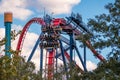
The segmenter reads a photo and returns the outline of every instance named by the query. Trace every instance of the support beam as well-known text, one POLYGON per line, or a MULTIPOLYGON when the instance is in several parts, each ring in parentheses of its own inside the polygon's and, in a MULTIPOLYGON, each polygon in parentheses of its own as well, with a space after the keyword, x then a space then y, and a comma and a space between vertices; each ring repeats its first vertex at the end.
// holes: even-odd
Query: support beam
POLYGON ((61 35, 60 38, 60 40, 64 42, 69 45, 70 45, 70 40, 61 35))
POLYGON ((84 43, 84 62, 86 68, 86 45, 84 43))
POLYGON ((48 65, 47 63, 48 67, 47 70, 48 68, 48 74, 47 72, 48 78, 48 80, 54 80, 54 60, 55 56, 54 58, 55 54, 55 50, 53 49, 51 52, 50 50, 47 58, 48 58, 48 65))
POLYGON ((43 48, 41 48, 40 57, 40 73, 42 79, 42 77, 43 65, 43 48))
POLYGON ((69 34, 70 38, 70 65, 72 63, 73 57, 73 51, 74 45, 73 47, 74 43, 73 38, 73 33, 72 32, 69 34))
MULTIPOLYGON (((61 40, 59 40, 60 44, 61 52, 63 60, 63 63, 65 67, 65 71, 67 72, 67 67, 65 58, 63 46, 61 40)), ((66 75, 67 80, 68 79, 68 75, 66 75)))
POLYGON ((86 68, 81 56, 77 47, 75 45, 75 49, 81 62, 83 66, 85 72, 87 72, 87 68, 86 68))
MULTIPOLYGON (((57 65, 58 62, 58 57, 54 57, 56 58, 56 74, 57 72, 58 63, 57 65)), ((58 55, 58 51, 56 47, 56 55, 58 55)))
POLYGON ((10 48, 11 50, 11 31, 12 17, 12 13, 8 12, 6 13, 4 13, 4 18, 5 32, 5 55, 9 57, 11 57, 10 48))
MULTIPOLYGON (((67 51, 71 48, 67 45, 65 45, 63 48, 64 51, 67 51)), ((55 58, 59 58, 61 56, 61 52, 58 52, 55 57, 55 58)))
POLYGON ((35 51, 37 48, 40 42, 40 38, 37 39, 39 40, 37 40, 35 45, 27 61, 29 62, 32 58, 35 52, 35 51))

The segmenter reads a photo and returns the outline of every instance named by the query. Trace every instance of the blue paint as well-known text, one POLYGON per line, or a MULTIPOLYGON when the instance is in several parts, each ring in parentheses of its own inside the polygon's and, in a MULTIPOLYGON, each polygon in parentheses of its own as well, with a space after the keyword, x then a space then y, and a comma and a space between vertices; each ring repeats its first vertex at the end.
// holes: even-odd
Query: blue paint
POLYGON ((40 42, 40 38, 37 39, 39 40, 37 40, 35 45, 27 61, 29 62, 32 58, 35 52, 35 51, 37 48, 40 42))
POLYGON ((86 68, 86 45, 84 43, 84 64, 86 68))
POLYGON ((74 45, 73 38, 73 33, 68 34, 70 35, 70 63, 72 63, 73 57, 73 46, 74 48, 73 43, 74 45))
POLYGON ((11 53, 9 52, 11 48, 11 22, 5 22, 5 42, 6 40, 5 47, 5 55, 11 57, 11 53))
MULTIPOLYGON (((57 69, 58 65, 58 63, 57 65, 58 61, 57 57, 55 57, 56 59, 56 72, 57 74, 57 69)), ((56 55, 58 55, 58 50, 56 48, 56 55)))
MULTIPOLYGON (((43 48, 41 48, 40 60, 40 73, 42 74, 43 66, 43 48)), ((42 75, 41 75, 41 76, 42 76, 42 75)))
MULTIPOLYGON (((63 63, 65 67, 65 71, 67 72, 67 67, 65 58, 63 46, 61 40, 59 40, 60 44, 60 47, 63 60, 63 63)), ((68 79, 68 75, 66 75, 67 80, 68 79)))
MULTIPOLYGON (((61 55, 61 53, 57 53, 59 54, 56 54, 55 58, 59 58, 61 55)), ((65 52, 70 49, 69 45, 65 50, 65 47, 63 48, 65 52)))
POLYGON ((77 47, 75 45, 75 49, 81 62, 83 66, 85 73, 87 70, 87 69, 83 61, 81 56, 77 47))

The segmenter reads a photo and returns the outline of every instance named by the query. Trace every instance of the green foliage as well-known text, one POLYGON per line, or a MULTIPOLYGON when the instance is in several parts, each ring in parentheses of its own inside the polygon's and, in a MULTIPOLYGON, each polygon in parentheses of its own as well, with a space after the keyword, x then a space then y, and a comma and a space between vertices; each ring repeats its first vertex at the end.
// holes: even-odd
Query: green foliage
MULTIPOLYGON (((110 54, 108 51, 108 60, 106 60, 106 63, 104 63, 100 62, 98 65, 97 69, 96 69, 93 71, 89 72, 85 72, 81 74, 78 71, 75 67, 70 69, 67 73, 65 71, 64 73, 64 68, 62 68, 61 67, 60 72, 55 73, 54 77, 59 80, 62 80, 62 76, 66 74, 70 75, 70 80, 120 80, 120 56, 119 58, 120 54, 120 0, 115 0, 115 2, 114 3, 110 3, 104 7, 108 10, 109 13, 107 14, 103 14, 96 16, 95 15, 95 19, 89 19, 88 25, 91 30, 93 33, 93 37, 92 37, 87 34, 86 34, 79 38, 81 41, 85 43, 85 40, 89 40, 91 41, 94 48, 102 50, 102 49, 106 48, 110 48, 110 54)), ((42 78, 40 76, 40 72, 35 73, 35 67, 33 63, 31 62, 25 62, 24 58, 20 57, 21 56, 17 56, 14 54, 20 52, 18 51, 9 50, 13 53, 13 58, 10 58, 6 56, 1 57, 0 60, 0 80, 42 80, 42 78)), ((0 41, 0 46, 5 44, 5 39, 4 39, 0 41)), ((16 35, 13 35, 12 39, 16 38, 14 36, 16 35)))
MULTIPOLYGON (((24 58, 16 54, 19 54, 20 51, 15 51, 11 49, 9 51, 12 55, 12 56, 11 58, 7 56, 0 56, 0 80, 42 80, 41 75, 40 77, 40 72, 35 71, 35 67, 34 63, 30 62, 26 62, 24 58)), ((19 36, 17 35, 21 33, 19 31, 16 35, 14 30, 13 32, 12 30, 11 35, 11 40, 15 40, 16 36, 19 36)), ((0 42, 0 47, 4 45, 5 45, 5 38, 3 38, 0 42)))
POLYGON ((20 56, 14 55, 14 53, 12 58, 7 57, 9 56, 4 56, 0 58, 0 80, 41 80, 40 75, 40 74, 35 72, 35 65, 31 62, 25 62, 24 58, 23 58, 20 56))
POLYGON ((5 40, 4 37, 1 41, 0 39, 0 46, 4 45, 5 44, 5 40))
POLYGON ((96 16, 95 15, 95 19, 89 19, 88 26, 91 26, 89 27, 93 33, 93 37, 91 39, 91 37, 89 38, 92 43, 94 47, 95 48, 101 50, 107 48, 109 48, 110 49, 108 53, 108 60, 106 60, 106 63, 104 63, 100 62, 98 65, 97 69, 94 69, 96 70, 90 72, 86 72, 82 74, 79 77, 78 75, 79 79, 80 80, 120 80, 120 56, 119 58, 120 54, 120 0, 115 0, 115 2, 114 3, 110 3, 104 7, 110 12, 107 14, 103 14, 96 16))
POLYGON ((117 59, 120 58, 120 57, 118 57, 117 53, 115 54, 111 57, 108 59, 106 63, 99 63, 97 69, 93 70, 95 71, 85 73, 80 75, 79 78, 82 80, 120 80, 120 65, 119 67, 120 63, 120 61, 117 59))
POLYGON ((120 4, 120 0, 115 0, 115 3, 110 3, 104 7, 109 11, 109 14, 102 14, 98 16, 95 16, 95 19, 89 19, 88 26, 90 26, 90 28, 94 34, 94 36, 95 37, 91 38, 91 40, 95 48, 100 49, 105 49, 103 48, 108 47, 112 48, 111 51, 114 47, 114 49, 120 49, 120 23, 119 25, 120 21, 120 6, 119 8, 120 4))

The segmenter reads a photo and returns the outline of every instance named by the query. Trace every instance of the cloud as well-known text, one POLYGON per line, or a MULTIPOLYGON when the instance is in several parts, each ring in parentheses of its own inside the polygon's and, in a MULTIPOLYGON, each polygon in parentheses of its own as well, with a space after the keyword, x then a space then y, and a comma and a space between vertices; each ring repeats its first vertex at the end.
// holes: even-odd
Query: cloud
POLYGON ((12 30, 18 31, 17 32, 22 30, 23 27, 20 25, 12 24, 12 30))
POLYGON ((0 28, 0 41, 5 35, 5 29, 4 28, 0 28))
MULTIPOLYGON (((2 40, 4 38, 5 34, 5 29, 4 28, 0 28, 0 40, 2 40)), ((0 45, 0 55, 1 57, 4 53, 3 52, 4 46, 1 47, 0 45)))
MULTIPOLYGON (((97 65, 93 62, 89 60, 86 61, 86 66, 88 71, 91 71, 97 68, 97 65)), ((79 58, 76 56, 75 59, 77 65, 81 67, 80 68, 84 70, 79 58)))
MULTIPOLYGON (((26 58, 27 60, 29 56, 31 52, 31 51, 33 48, 37 39, 38 39, 39 35, 36 34, 32 32, 27 32, 26 38, 25 38, 22 51, 21 54, 22 56, 26 56, 26 58)), ((36 69, 39 70, 40 61, 39 57, 40 59, 40 49, 39 46, 33 56, 32 60, 35 64, 36 65, 36 69)), ((96 64, 90 61, 87 61, 87 68, 89 71, 93 70, 98 66, 96 64)), ((19 36, 18 35, 14 41, 12 41, 12 49, 14 49, 15 50, 17 45, 19 36)), ((17 30, 18 31, 22 29, 22 26, 21 25, 17 25, 13 24, 12 26, 12 30, 17 30)), ((0 33, 1 31, 0 38, 2 39, 4 37, 5 29, 4 28, 0 28, 0 33)), ((78 57, 75 57, 76 64, 77 64, 83 69, 79 59, 78 57)), ((45 68, 45 62, 46 62, 48 61, 45 61, 46 55, 46 53, 44 49, 44 53, 43 56, 44 54, 43 61, 44 66, 43 64, 44 68, 45 68)), ((60 60, 58 60, 58 65, 60 65, 64 63, 60 60)), ((2 49, 4 48, 3 46, 2 49)))
POLYGON ((42 8, 42 11, 45 7, 45 10, 49 12, 50 13, 59 14, 63 14, 70 13, 73 7, 74 6, 80 3, 82 1, 80 0, 34 0, 37 1, 33 3, 32 0, 28 3, 31 5, 35 5, 36 9, 37 8, 40 12, 42 8), (37 3, 36 4, 36 2, 37 2, 37 3))
MULTIPOLYGON (((22 50, 21 55, 21 56, 25 56, 26 57, 26 61, 27 60, 30 54, 32 49, 33 49, 33 45, 34 46, 36 41, 38 37, 38 35, 34 33, 27 32, 26 38, 25 38, 22 50)), ((39 61, 40 56, 39 58, 40 50, 41 49, 37 48, 36 52, 35 52, 33 57, 32 60, 35 64, 38 71, 39 67, 39 65, 40 61, 39 63, 40 59, 39 61)), ((19 37, 18 35, 14 41, 12 41, 11 46, 12 44, 12 49, 15 50, 16 50, 16 48, 18 41, 19 37)), ((16 30, 15 31, 17 30, 18 31, 22 29, 22 26, 13 24, 12 26, 12 30, 16 30)), ((1 32, 0 36, 0 40, 4 38, 5 34, 5 29, 4 28, 0 28, 0 34, 1 32)), ((4 53, 4 52, 1 51, 3 50, 5 46, 1 46, 3 47, 0 47, 0 56, 5 54, 4 53)), ((44 55, 44 60, 45 58, 45 53, 44 55)))
POLYGON ((37 11, 38 13, 43 12, 43 11, 45 7, 45 10, 49 13, 54 13, 55 15, 58 14, 66 14, 71 13, 73 7, 81 2, 81 0, 33 0, 35 1, 31 0, 1 0, 0 3, 0 14, 3 14, 5 12, 11 12, 13 13, 13 17, 17 19, 24 20, 25 20, 29 17, 35 12, 33 11, 37 11))
MULTIPOLYGON (((26 61, 27 60, 35 44, 37 39, 38 39, 39 35, 36 34, 31 32, 27 32, 23 45, 22 52, 21 51, 21 56, 25 57, 26 61)), ((39 60, 40 56, 40 48, 38 47, 35 52, 33 56, 31 61, 35 63, 36 69, 37 70, 39 70, 40 62, 40 58, 39 60)), ((16 50, 17 42, 18 44, 19 34, 15 39, 15 40, 11 42, 12 48, 14 50, 16 50)), ((22 26, 20 25, 12 24, 12 30, 15 30, 17 32, 20 30, 22 30, 22 26)), ((0 28, 0 32, 1 32, 0 36, 0 40, 4 38, 5 34, 4 36, 5 32, 5 29, 4 28, 0 28)), ((5 46, 2 46, 0 49, 0 56, 5 54, 4 53, 4 52, 1 51, 3 50, 5 46)), ((43 59, 43 66, 45 66, 45 61, 46 53, 44 49, 44 53, 43 56, 44 54, 43 59)))
POLYGON ((90 61, 87 61, 87 67, 88 71, 91 71, 97 68, 97 65, 94 63, 90 61))
POLYGON ((26 0, 1 0, 0 3, 0 14, 3 14, 5 12, 12 12, 13 13, 13 17, 17 19, 24 20, 28 18, 29 16, 33 14, 33 12, 32 11, 28 9, 26 5, 27 5, 26 2, 27 4, 26 0))

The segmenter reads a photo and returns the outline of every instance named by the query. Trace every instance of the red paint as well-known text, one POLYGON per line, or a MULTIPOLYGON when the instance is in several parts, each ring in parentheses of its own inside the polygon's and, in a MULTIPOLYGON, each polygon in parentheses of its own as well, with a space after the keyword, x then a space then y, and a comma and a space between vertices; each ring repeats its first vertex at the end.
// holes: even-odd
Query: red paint
MULTIPOLYGON (((37 23, 41 25, 45 25, 45 23, 43 19, 41 18, 34 18, 32 19, 28 22, 27 23, 24 27, 21 34, 20 35, 16 49, 17 51, 21 51, 25 37, 26 37, 26 34, 29 28, 32 23, 37 23)), ((63 31, 68 29, 72 29, 71 30, 74 28, 71 24, 66 26, 63 26, 67 24, 65 23, 67 23, 65 19, 61 18, 55 18, 57 19, 53 19, 52 24, 55 28, 57 26, 64 25, 62 26, 61 27, 63 31)), ((53 51, 49 53, 48 64, 48 70, 50 70, 52 68, 54 68, 54 59, 55 51, 53 51)), ((96 52, 94 48, 92 46, 89 41, 86 41, 86 45, 87 45, 89 49, 90 47, 90 49, 93 53, 93 54, 97 56, 97 58, 101 60, 101 61, 105 61, 104 57, 96 52)), ((82 33, 77 29, 73 30, 73 32, 74 34, 78 35, 82 35, 82 33)), ((51 72, 48 71, 48 77, 52 78, 53 73, 50 71, 51 72)), ((65 52, 65 55, 69 61, 70 57, 67 52, 65 52)))
POLYGON ((27 23, 22 30, 21 34, 20 35, 16 49, 17 51, 21 51, 22 49, 23 43, 27 32, 29 28, 32 23, 37 23, 41 25, 45 25, 44 21, 40 18, 34 18, 32 19, 28 22, 27 23))
POLYGON ((54 67, 54 62, 55 50, 54 50, 50 52, 49 51, 48 58, 48 80, 53 80, 54 67))

